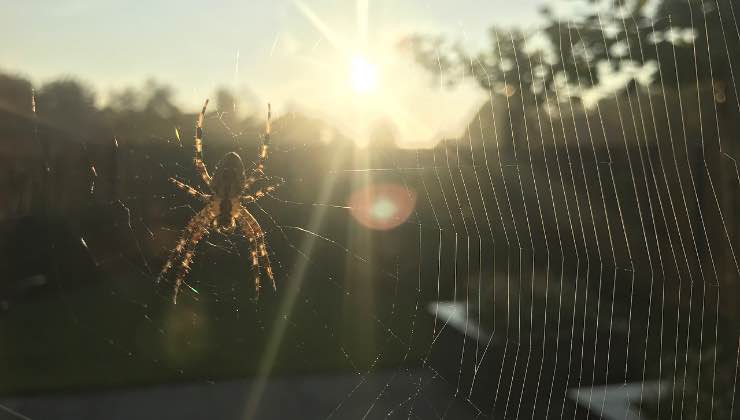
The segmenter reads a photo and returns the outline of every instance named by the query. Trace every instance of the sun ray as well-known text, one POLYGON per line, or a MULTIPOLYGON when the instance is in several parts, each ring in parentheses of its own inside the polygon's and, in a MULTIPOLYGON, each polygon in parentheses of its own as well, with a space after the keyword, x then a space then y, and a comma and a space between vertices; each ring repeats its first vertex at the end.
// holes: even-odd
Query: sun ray
POLYGON ((300 0, 294 0, 294 3, 299 10, 326 39, 330 44, 346 56, 352 56, 352 50, 346 41, 345 41, 327 25, 324 22, 310 7, 300 0))
POLYGON ((359 37, 358 42, 362 51, 363 51, 367 48, 368 38, 368 0, 356 0, 356 22, 358 30, 357 36, 359 37))

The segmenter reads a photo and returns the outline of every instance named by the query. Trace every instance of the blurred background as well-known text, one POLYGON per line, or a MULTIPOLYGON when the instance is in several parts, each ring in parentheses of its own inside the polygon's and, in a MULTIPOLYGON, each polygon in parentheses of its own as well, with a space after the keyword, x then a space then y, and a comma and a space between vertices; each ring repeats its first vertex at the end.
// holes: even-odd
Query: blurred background
POLYGON ((733 419, 740 347, 739 188, 740 184, 739 12, 732 0, 527 0, 516 2, 279 1, 133 4, 81 1, 5 5, 1 22, 6 36, 0 54, 0 418, 710 418, 733 419), (204 119, 204 158, 211 172, 224 153, 236 151, 250 168, 256 161, 270 102, 273 110, 271 149, 265 172, 286 182, 275 192, 248 207, 265 231, 277 285, 255 296, 248 241, 242 236, 213 232, 201 243, 176 305, 172 303, 173 277, 156 278, 185 226, 203 204, 172 186, 170 176, 206 191, 192 164, 195 120, 206 97, 212 100, 204 119))

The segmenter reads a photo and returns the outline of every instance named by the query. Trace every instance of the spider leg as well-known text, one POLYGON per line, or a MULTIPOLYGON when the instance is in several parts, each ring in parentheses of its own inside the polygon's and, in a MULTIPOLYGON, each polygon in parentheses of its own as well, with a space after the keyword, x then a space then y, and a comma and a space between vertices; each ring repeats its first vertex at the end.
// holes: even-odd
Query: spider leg
POLYGON ((186 252, 182 263, 180 268, 177 273, 175 281, 175 285, 173 295, 173 303, 177 305, 177 299, 179 292, 181 286, 185 278, 190 270, 190 266, 192 263, 194 255, 195 254, 194 249, 198 242, 199 238, 198 240, 194 240, 191 245, 186 252))
POLYGON ((268 153, 271 137, 271 106, 268 102, 268 108, 267 117, 264 136, 259 150, 258 159, 256 166, 252 171, 245 183, 244 189, 248 189, 258 180, 264 176, 264 169, 265 163, 268 157, 268 153))
POLYGON ((176 187, 194 197, 199 199, 201 201, 206 202, 211 196, 203 193, 195 188, 180 181, 174 178, 170 177, 169 179, 176 187))
POLYGON ((261 269, 260 260, 264 261, 264 267, 268 277, 271 281, 274 290, 276 290, 276 286, 270 260, 265 241, 265 236, 264 232, 256 220, 249 211, 242 207, 240 220, 242 221, 242 226, 245 236, 249 239, 251 250, 250 254, 253 267, 257 270, 257 274, 255 278, 255 289, 258 294, 261 287, 261 269))
POLYGON ((210 100, 206 99, 196 122, 195 141, 194 139, 195 147, 195 153, 193 161, 196 169, 199 173, 204 183, 210 187, 211 183, 211 177, 208 173, 207 169, 202 157, 202 150, 203 128, 206 108, 210 100))
POLYGON ((280 186, 281 186, 284 181, 283 179, 279 179, 271 184, 265 186, 259 189, 251 194, 243 195, 241 198, 241 200, 248 203, 257 201, 273 192, 280 186))
POLYGON ((194 255, 194 249, 200 240, 207 235, 211 221, 217 217, 218 212, 218 208, 214 206, 208 206, 191 218, 175 248, 172 251, 167 261, 163 267, 157 280, 158 281, 173 268, 175 260, 179 258, 184 252, 185 256, 182 262, 176 278, 173 302, 176 303, 178 292, 184 278, 189 271, 194 255))
POLYGON ((243 226, 245 236, 248 238, 250 246, 250 257, 252 264, 253 269, 256 271, 255 280, 255 290, 258 297, 261 287, 261 267, 259 261, 259 257, 255 239, 255 235, 251 227, 247 222, 243 226))

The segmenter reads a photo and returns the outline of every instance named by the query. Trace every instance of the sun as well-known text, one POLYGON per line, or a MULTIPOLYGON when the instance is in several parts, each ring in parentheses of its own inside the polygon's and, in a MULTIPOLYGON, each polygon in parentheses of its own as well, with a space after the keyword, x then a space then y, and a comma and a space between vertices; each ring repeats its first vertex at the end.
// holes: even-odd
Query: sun
POLYGON ((375 65, 368 61, 364 56, 356 55, 351 59, 350 74, 350 82, 353 90, 358 93, 364 94, 373 92, 377 89, 378 81, 377 69, 375 65))

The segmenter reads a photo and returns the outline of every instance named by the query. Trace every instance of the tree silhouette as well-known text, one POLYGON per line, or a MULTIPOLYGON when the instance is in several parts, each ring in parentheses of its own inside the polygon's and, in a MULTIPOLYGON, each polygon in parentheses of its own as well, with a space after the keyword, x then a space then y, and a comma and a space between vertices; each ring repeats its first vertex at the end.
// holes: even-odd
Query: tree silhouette
POLYGON ((230 119, 234 119, 238 112, 238 102, 233 92, 226 88, 218 88, 215 94, 215 102, 216 108, 219 112, 224 113, 225 117, 230 119))
POLYGON ((0 109, 12 113, 27 113, 31 112, 32 104, 32 87, 30 82, 22 78, 0 73, 0 109))
POLYGON ((145 86, 145 92, 146 96, 144 108, 145 113, 152 116, 165 119, 171 119, 177 117, 180 113, 178 109, 173 103, 172 97, 173 91, 171 87, 160 84, 154 80, 148 80, 145 86))
POLYGON ((63 79, 43 85, 37 94, 37 108, 39 116, 50 123, 54 127, 71 135, 80 136, 89 130, 90 126, 96 119, 96 110, 94 96, 91 90, 74 79, 63 79))
POLYGON ((106 107, 115 112, 130 113, 141 109, 141 96, 134 88, 128 87, 119 91, 113 92, 106 107))
MULTIPOLYGON (((403 40, 402 46, 410 50, 420 65, 445 81, 445 85, 453 85, 471 74, 481 87, 495 94, 511 95, 520 90, 525 100, 538 103, 545 99, 545 90, 558 91, 565 96, 579 98, 584 90, 600 85, 603 68, 617 71, 651 63, 662 70, 653 75, 652 82, 672 86, 698 82, 714 81, 716 87, 727 89, 735 86, 732 70, 737 61, 735 52, 740 46, 740 35, 732 32, 737 25, 731 0, 667 0, 660 3, 656 11, 649 10, 647 1, 588 2, 585 10, 578 16, 558 16, 550 7, 540 10, 546 25, 533 31, 509 30, 494 26, 490 31, 491 42, 489 49, 471 54, 458 44, 451 44, 442 37, 431 35, 413 35, 403 40)), ((725 91, 717 93, 722 97, 727 96, 725 91)))

